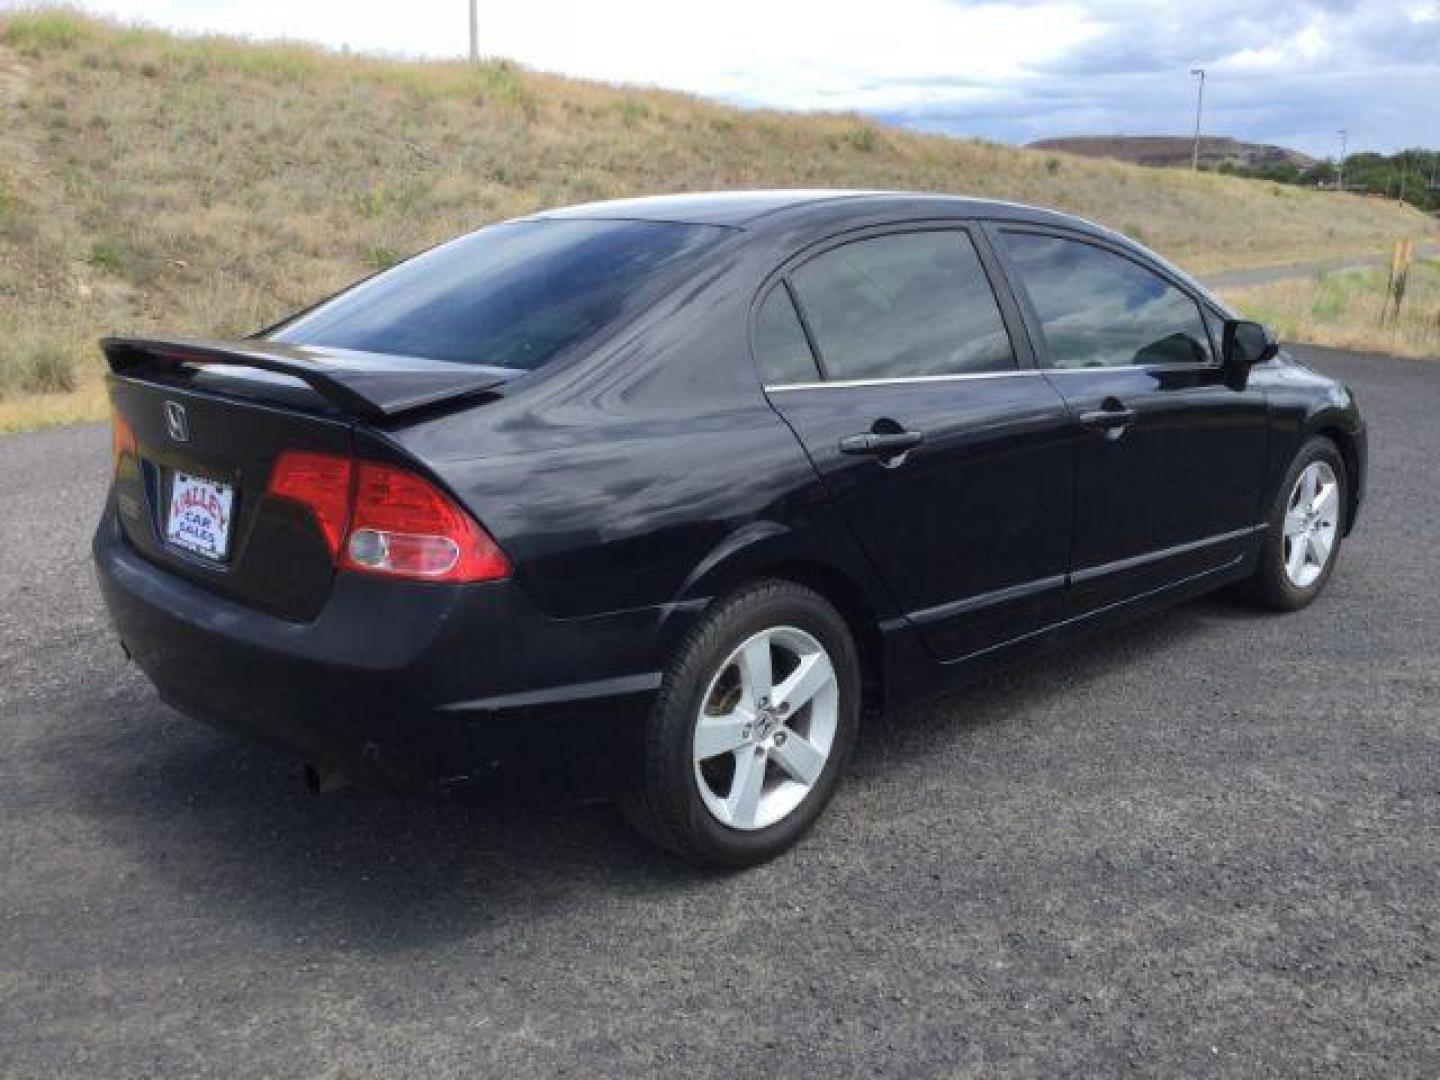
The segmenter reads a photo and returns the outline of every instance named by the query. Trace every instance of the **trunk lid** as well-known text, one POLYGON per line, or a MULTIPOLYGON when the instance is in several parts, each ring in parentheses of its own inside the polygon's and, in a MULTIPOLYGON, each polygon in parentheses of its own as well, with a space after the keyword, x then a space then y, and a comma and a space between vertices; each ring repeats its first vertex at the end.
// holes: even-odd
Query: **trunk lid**
POLYGON ((435 361, 283 346, 259 340, 232 343, 125 338, 101 343, 112 369, 109 391, 113 408, 134 433, 135 453, 122 456, 114 481, 116 511, 121 530, 134 549, 152 563, 219 594, 293 621, 313 620, 328 598, 335 571, 328 543, 312 515, 298 504, 266 494, 278 455, 287 449, 354 456, 358 425, 392 426, 399 418, 483 395, 516 373, 435 361))

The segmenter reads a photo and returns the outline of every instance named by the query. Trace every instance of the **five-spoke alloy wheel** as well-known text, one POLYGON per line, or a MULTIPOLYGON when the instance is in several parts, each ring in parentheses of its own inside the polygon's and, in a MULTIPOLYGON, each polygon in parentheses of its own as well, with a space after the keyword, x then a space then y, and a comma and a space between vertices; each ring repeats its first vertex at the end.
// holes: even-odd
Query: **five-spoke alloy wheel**
POLYGON ((801 803, 821 777, 835 740, 839 691, 832 660, 814 636, 790 625, 761 630, 738 646, 720 666, 703 697, 696 721, 693 748, 695 779, 704 805, 723 824, 741 830, 763 829, 783 819, 801 803))
POLYGON ((824 597, 797 582, 759 581, 718 602, 677 651, 647 725, 643 776, 639 791, 624 805, 631 820, 665 847, 699 864, 735 867, 762 862, 789 847, 814 822, 834 792, 857 731, 861 685, 858 653, 847 623, 824 597))
POLYGON ((1308 440, 1297 455, 1280 486, 1267 526, 1257 571, 1248 586, 1253 597, 1270 608, 1291 612, 1310 603, 1320 592, 1334 568, 1345 531, 1348 492, 1346 467, 1334 442, 1319 435, 1308 440))
POLYGON ((1317 459, 1306 465, 1292 487, 1284 524, 1284 549, 1285 571, 1292 584, 1299 589, 1306 589, 1320 577, 1328 566, 1339 527, 1340 516, 1339 481, 1331 465, 1323 459, 1317 459))

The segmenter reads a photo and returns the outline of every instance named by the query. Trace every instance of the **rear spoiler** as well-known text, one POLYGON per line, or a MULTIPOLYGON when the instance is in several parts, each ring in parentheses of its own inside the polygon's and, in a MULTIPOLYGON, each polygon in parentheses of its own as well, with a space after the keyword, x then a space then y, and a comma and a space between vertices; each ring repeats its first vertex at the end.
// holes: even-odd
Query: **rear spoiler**
POLYGON ((229 341, 108 337, 99 342, 113 372, 128 376, 185 365, 245 367, 283 374, 303 381, 333 405, 358 418, 381 421, 443 402, 488 391, 524 373, 519 370, 340 349, 285 344, 260 339, 229 341))

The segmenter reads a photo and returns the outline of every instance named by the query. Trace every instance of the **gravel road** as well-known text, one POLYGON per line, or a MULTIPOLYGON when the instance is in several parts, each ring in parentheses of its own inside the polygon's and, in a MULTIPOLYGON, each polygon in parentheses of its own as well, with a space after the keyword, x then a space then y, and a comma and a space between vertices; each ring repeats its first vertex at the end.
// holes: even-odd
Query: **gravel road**
POLYGON ((0 1075, 17 1077, 240 1076, 861 1076, 1434 1076, 1440 1073, 1440 699, 1440 364, 1314 351, 1309 359, 1354 384, 1373 428, 1372 500, 1324 599, 1303 613, 1277 618, 1208 598, 869 728, 842 794, 810 840, 775 864, 738 876, 701 875, 651 851, 605 806, 498 811, 356 792, 309 797, 292 762, 201 727, 167 710, 122 658, 101 617, 86 548, 105 482, 109 437, 94 426, 0 439, 0 1075))
MULTIPOLYGON (((1253 268, 1219 273, 1205 277, 1203 281, 1208 288, 1218 290, 1265 285, 1296 278, 1308 278, 1323 272, 1366 268, 1389 265, 1391 252, 1382 252, 1369 256, 1341 258, 1253 268)), ((1420 245, 1415 252, 1417 258, 1426 259, 1440 258, 1440 245, 1420 245)))

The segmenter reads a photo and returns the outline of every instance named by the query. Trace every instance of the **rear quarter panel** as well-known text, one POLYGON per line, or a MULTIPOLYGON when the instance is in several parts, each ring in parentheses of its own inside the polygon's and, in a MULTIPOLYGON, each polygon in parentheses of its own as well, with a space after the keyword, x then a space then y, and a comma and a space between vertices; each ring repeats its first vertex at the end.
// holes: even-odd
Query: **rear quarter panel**
POLYGON ((577 618, 642 607, 698 608, 704 600, 777 563, 816 561, 853 580, 878 610, 889 606, 847 531, 840 525, 806 454, 765 398, 750 357, 746 313, 757 278, 754 267, 733 261, 712 270, 671 296, 606 352, 519 380, 498 400, 398 431, 393 437, 459 494, 500 543, 516 567, 516 581, 544 612, 556 618, 577 618))

